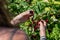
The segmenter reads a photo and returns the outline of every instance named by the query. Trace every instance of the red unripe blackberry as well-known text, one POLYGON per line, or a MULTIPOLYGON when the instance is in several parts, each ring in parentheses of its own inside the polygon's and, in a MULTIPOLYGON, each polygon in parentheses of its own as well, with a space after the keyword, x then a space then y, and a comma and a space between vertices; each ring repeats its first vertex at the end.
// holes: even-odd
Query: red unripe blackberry
POLYGON ((37 25, 35 26, 34 27, 34 31, 38 29, 40 27, 37 25))
POLYGON ((30 27, 32 27, 32 24, 27 25, 30 27))
POLYGON ((34 31, 38 29, 40 25, 39 22, 42 20, 38 20, 40 21, 37 21, 36 25, 34 27, 34 31))
POLYGON ((34 14, 33 10, 31 10, 30 13, 31 15, 29 16, 33 16, 34 14))
POLYGON ((38 26, 40 24, 38 23, 42 20, 38 20, 37 23, 38 26))
POLYGON ((33 21, 32 20, 32 24, 35 24, 37 22, 33 21))
POLYGON ((45 23, 48 23, 48 19, 44 20, 47 22, 45 23))

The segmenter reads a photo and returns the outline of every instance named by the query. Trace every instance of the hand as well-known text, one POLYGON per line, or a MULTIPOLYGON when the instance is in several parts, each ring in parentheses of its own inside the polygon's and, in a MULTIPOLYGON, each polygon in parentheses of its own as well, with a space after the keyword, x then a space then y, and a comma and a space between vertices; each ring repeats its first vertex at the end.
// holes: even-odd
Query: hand
POLYGON ((13 25, 17 25, 19 23, 27 21, 29 18, 30 17, 34 15, 34 14, 33 10, 30 10, 26 11, 20 14, 13 18, 13 21, 12 19, 10 23, 13 25))
POLYGON ((46 28, 46 21, 42 20, 40 20, 38 24, 40 25, 39 28, 40 26, 40 30, 42 30, 46 28))
POLYGON ((38 22, 40 29, 39 27, 40 31, 40 36, 46 36, 46 22, 43 20, 42 20, 38 22))
POLYGON ((22 23, 23 22, 27 21, 30 17, 34 15, 34 14, 33 10, 30 10, 26 11, 26 12, 21 14, 21 18, 19 19, 22 23))

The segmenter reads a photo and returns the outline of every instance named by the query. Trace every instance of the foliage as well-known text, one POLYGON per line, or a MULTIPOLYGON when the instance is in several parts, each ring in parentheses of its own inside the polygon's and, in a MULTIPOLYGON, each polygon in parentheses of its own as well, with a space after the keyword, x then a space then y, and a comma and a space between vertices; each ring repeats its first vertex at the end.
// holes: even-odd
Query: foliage
POLYGON ((29 20, 24 23, 19 24, 19 26, 22 28, 19 28, 25 30, 25 31, 30 37, 31 38, 33 39, 31 40, 39 40, 39 29, 34 29, 34 26, 37 24, 33 23, 33 21, 32 20, 34 20, 36 22, 41 19, 48 20, 46 34, 47 32, 47 40, 60 40, 60 24, 59 26, 60 22, 60 1, 58 0, 59 1, 55 0, 47 0, 47 2, 42 0, 32 0, 30 4, 24 0, 10 0, 8 1, 9 5, 8 6, 9 10, 11 13, 12 14, 15 16, 18 14, 23 12, 27 10, 33 9, 34 11, 34 16, 30 18, 30 20, 29 20), (32 18, 33 18, 34 19, 32 19, 32 18), (35 31, 34 32, 34 30, 35 30, 35 31), (37 36, 36 37, 36 35, 37 35, 37 36))

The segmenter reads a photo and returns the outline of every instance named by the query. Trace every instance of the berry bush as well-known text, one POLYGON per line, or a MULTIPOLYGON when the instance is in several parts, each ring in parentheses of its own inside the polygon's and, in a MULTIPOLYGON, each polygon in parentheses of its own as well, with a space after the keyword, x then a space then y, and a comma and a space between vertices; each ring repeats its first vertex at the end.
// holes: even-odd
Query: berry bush
POLYGON ((40 39, 39 32, 38 21, 42 19, 46 21, 47 23, 47 29, 46 27, 47 31, 46 29, 47 40, 60 40, 60 1, 58 0, 28 0, 30 1, 26 0, 8 0, 8 4, 9 2, 8 7, 8 8, 11 14, 14 15, 13 17, 27 10, 29 10, 33 9, 34 11, 34 16, 30 17, 31 18, 24 23, 20 23, 19 25, 21 30, 22 29, 27 33, 31 40, 39 40, 40 39))

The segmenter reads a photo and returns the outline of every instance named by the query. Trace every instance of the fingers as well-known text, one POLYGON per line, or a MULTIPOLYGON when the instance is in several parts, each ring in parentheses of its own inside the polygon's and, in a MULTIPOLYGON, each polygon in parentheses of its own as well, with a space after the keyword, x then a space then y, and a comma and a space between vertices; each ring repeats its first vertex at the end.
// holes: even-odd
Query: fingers
POLYGON ((25 12, 23 16, 24 18, 25 19, 29 19, 32 15, 33 17, 34 13, 33 10, 29 10, 25 12))
POLYGON ((33 10, 29 10, 23 13, 24 14, 21 18, 20 20, 26 22, 24 21, 26 21, 32 16, 34 15, 33 10), (21 20, 21 19, 22 19, 23 20, 21 20))
POLYGON ((25 15, 33 16, 34 15, 34 11, 32 10, 28 10, 22 13, 19 14, 22 15, 24 16, 25 15))
POLYGON ((27 21, 29 18, 29 17, 33 16, 33 10, 28 10, 26 11, 22 13, 21 13, 12 19, 11 22, 12 25, 17 25, 19 23, 27 21))
POLYGON ((28 15, 30 17, 34 15, 34 11, 33 10, 30 10, 26 11, 27 12, 23 15, 28 15))
POLYGON ((44 26, 46 26, 46 22, 44 20, 40 20, 42 21, 44 26))
POLYGON ((41 27, 44 26, 41 20, 39 23, 41 27))
POLYGON ((29 18, 34 15, 34 11, 32 10, 28 10, 24 12, 21 14, 23 17, 29 18), (27 16, 29 17, 26 17, 27 16))
POLYGON ((38 24, 40 24, 40 27, 46 27, 46 22, 43 20, 41 20, 41 22, 40 20, 38 24))
POLYGON ((34 14, 33 10, 30 10, 30 15, 33 16, 34 14))

